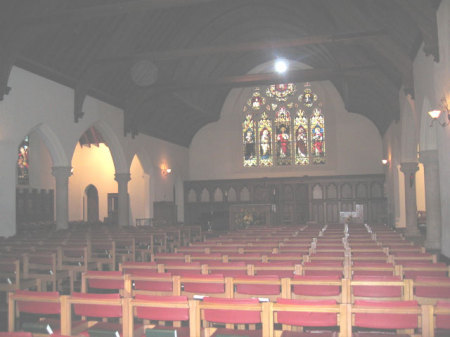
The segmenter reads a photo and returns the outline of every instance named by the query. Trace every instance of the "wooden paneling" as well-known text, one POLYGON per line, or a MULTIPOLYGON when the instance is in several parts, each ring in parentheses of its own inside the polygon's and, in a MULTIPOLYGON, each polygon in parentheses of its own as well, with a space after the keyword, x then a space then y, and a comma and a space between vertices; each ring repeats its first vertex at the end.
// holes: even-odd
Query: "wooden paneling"
POLYGON ((357 176, 334 176, 248 179, 197 181, 186 181, 184 186, 185 196, 185 220, 187 224, 200 224, 206 227, 209 220, 213 228, 227 229, 229 221, 229 209, 231 205, 266 204, 272 205, 275 211, 273 225, 290 225, 303 224, 309 221, 315 221, 323 224, 339 222, 339 212, 344 211, 355 211, 356 204, 362 204, 364 208, 364 221, 368 223, 379 223, 386 220, 386 204, 383 191, 384 175, 359 175, 357 176), (223 199, 211 197, 223 193, 223 199), (206 192, 210 197, 208 202, 205 197, 206 192))
POLYGON ((20 230, 20 226, 25 224, 40 223, 50 223, 54 221, 54 190, 18 188, 16 190, 16 221, 18 226, 18 230, 20 230))

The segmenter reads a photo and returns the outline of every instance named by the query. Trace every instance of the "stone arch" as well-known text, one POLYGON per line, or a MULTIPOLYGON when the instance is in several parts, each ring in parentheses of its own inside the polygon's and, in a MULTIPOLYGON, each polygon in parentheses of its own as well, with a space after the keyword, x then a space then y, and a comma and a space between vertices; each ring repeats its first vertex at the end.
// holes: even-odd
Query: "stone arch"
POLYGON ((111 154, 114 164, 116 173, 129 173, 129 168, 123 147, 114 131, 108 124, 103 121, 96 121, 93 125, 101 134, 110 150, 111 154))
POLYGON ((220 187, 216 187, 214 191, 213 197, 213 201, 216 202, 223 202, 223 192, 221 188, 220 187))
POLYGON ((367 183, 358 183, 357 182, 355 191, 356 197, 356 198, 360 199, 364 199, 368 198, 368 188, 366 184, 367 183))
POLYGON ((207 188, 205 186, 201 192, 200 201, 203 202, 210 202, 210 194, 207 188))
POLYGON ((314 200, 319 200, 323 199, 323 189, 321 185, 319 184, 315 184, 312 189, 312 196, 314 200))
MULTIPOLYGON (((156 199, 156 177, 155 172, 159 172, 153 164, 149 155, 146 151, 139 149, 132 155, 132 161, 136 155, 139 160, 145 173, 149 177, 148 192, 147 190, 148 196, 148 201, 149 207, 148 214, 149 218, 153 218, 153 203, 156 199)), ((131 160, 130 167, 131 167, 132 162, 131 160)))
POLYGON ((150 211, 149 209, 151 204, 149 199, 150 181, 150 177, 147 173, 144 166, 142 157, 137 153, 135 153, 130 164, 130 177, 131 179, 128 183, 128 187, 130 207, 130 220, 132 224, 137 223, 136 219, 150 218, 150 211))
POLYGON ((240 201, 250 201, 250 193, 249 189, 245 186, 242 188, 241 188, 239 196, 240 201))
POLYGON ((43 140, 49 152, 52 159, 53 165, 55 167, 66 167, 70 166, 67 155, 66 154, 59 139, 53 131, 48 125, 42 123, 31 129, 29 133, 36 132, 43 140))
POLYGON ((227 201, 229 202, 233 202, 237 201, 237 197, 236 190, 232 187, 230 187, 227 193, 227 201))
POLYGON ((353 197, 353 190, 351 185, 347 183, 344 183, 341 187, 341 198, 349 199, 353 197))
POLYGON ((337 199, 337 188, 336 184, 332 183, 330 184, 328 184, 326 188, 326 198, 329 199, 337 199))
POLYGON ((196 191, 192 188, 191 188, 188 193, 188 201, 189 203, 196 202, 197 202, 197 196, 196 191))

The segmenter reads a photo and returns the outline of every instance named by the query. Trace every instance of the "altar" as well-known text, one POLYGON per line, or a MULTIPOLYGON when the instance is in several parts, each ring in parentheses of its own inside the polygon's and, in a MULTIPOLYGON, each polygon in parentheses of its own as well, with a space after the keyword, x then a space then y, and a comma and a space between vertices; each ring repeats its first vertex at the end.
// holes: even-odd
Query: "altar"
POLYGON ((275 205, 269 204, 236 204, 234 205, 230 205, 229 212, 229 228, 230 230, 242 228, 246 228, 250 226, 271 226, 275 225, 274 220, 275 205))

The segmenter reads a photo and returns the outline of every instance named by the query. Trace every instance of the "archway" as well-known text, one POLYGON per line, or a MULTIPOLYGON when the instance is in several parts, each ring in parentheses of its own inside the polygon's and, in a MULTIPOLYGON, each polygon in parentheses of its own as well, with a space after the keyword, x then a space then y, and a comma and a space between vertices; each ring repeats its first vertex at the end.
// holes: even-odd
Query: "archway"
POLYGON ((86 203, 86 218, 88 223, 95 223, 99 221, 99 204, 98 191, 96 187, 94 185, 90 184, 90 185, 86 187, 85 191, 86 203))

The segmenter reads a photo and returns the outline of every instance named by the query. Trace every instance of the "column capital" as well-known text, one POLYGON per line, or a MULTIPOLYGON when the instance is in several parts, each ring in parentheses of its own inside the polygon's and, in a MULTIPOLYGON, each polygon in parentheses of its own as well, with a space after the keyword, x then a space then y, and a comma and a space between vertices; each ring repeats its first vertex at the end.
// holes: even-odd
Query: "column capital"
POLYGON ((432 149, 434 150, 428 150, 420 151, 419 154, 419 161, 424 164, 429 164, 438 163, 438 150, 436 149, 432 149))
POLYGON ((409 173, 414 173, 418 171, 419 167, 417 162, 405 162, 400 164, 400 171, 401 171, 406 174, 409 173))
POLYGON ((116 173, 115 176, 115 180, 118 182, 127 182, 131 180, 131 176, 130 173, 116 173))
POLYGON ((69 178, 72 174, 72 167, 68 166, 56 166, 52 167, 52 175, 56 178, 69 178))

